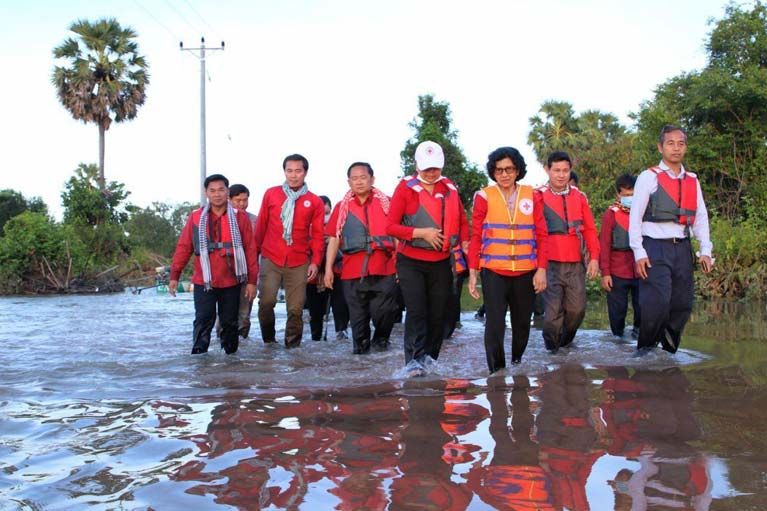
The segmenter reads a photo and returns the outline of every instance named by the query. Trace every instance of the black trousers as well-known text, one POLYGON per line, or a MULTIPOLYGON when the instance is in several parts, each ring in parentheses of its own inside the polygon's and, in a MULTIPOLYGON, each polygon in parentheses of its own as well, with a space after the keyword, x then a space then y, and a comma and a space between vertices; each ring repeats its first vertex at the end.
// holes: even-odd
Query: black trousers
POLYGON ((414 358, 420 362, 427 356, 437 359, 441 348, 444 332, 444 326, 447 304, 452 284, 452 275, 449 258, 439 261, 424 261, 398 254, 396 266, 406 307, 404 339, 404 351, 406 364, 414 358))
POLYGON ((341 285, 335 286, 333 290, 324 290, 318 293, 316 284, 307 284, 306 291, 306 298, 305 307, 308 309, 310 317, 310 327, 312 340, 320 340, 323 336, 324 318, 328 309, 329 304, 333 312, 334 327, 336 332, 345 331, 349 324, 349 311, 341 285))
POLYGON ((607 293, 607 304, 610 327, 613 334, 617 336, 622 336, 624 332, 626 316, 627 316, 629 295, 631 296, 631 300, 634 318, 633 324, 635 331, 640 331, 641 312, 640 312, 638 292, 639 288, 639 278, 628 279, 619 277, 612 275, 613 286, 611 291, 607 293))
MULTIPOLYGON (((335 285, 331 293, 331 306, 333 313, 335 331, 338 332, 344 331, 348 328, 350 321, 350 312, 345 295, 344 289, 342 285, 335 285)), ((340 279, 337 274, 335 282, 340 283, 340 279)))
POLYGON ((505 317, 509 309, 512 327, 512 360, 520 360, 527 346, 530 332, 530 323, 536 296, 533 285, 534 270, 515 277, 504 276, 487 269, 481 269, 483 299, 486 309, 486 315, 484 341, 488 368, 491 373, 506 367, 504 343, 506 328, 505 317))
POLYGON ((208 351, 211 337, 211 332, 215 324, 217 312, 221 325, 221 345, 227 354, 236 353, 239 344, 238 329, 238 314, 240 299, 240 285, 224 288, 216 288, 206 291, 202 285, 194 285, 195 318, 193 324, 193 343, 192 354, 204 353, 208 351))
POLYGON ((396 292, 396 284, 394 275, 382 276, 366 276, 364 280, 356 279, 351 279, 340 281, 343 290, 348 307, 351 323, 353 346, 353 354, 360 354, 368 352, 371 347, 371 332, 370 323, 372 318, 374 330, 372 337, 372 346, 377 349, 383 350, 388 348, 390 336, 397 313, 396 292))
POLYGON ((683 330, 692 312, 694 294, 693 257, 689 238, 676 243, 671 240, 661 240, 644 237, 643 244, 652 266, 647 270, 648 278, 639 281, 639 300, 641 311, 640 331, 637 348, 655 347, 660 342, 665 350, 675 353, 680 343, 683 330))
POLYGON ((465 279, 468 275, 468 271, 465 271, 453 276, 453 283, 448 301, 448 307, 446 317, 444 336, 444 339, 448 339, 452 336, 457 325, 460 320, 461 308, 461 298, 465 279))
POLYGON ((306 298, 305 307, 309 310, 311 336, 312 340, 321 340, 323 335, 323 323, 326 312, 329 305, 330 295, 330 290, 325 290, 318 292, 316 284, 307 284, 306 289, 306 298))
POLYGON ((567 262, 549 261, 547 269, 547 286, 544 292, 545 310, 542 332, 545 345, 548 350, 554 350, 569 345, 573 340, 585 316, 586 306, 586 280, 584 264, 577 262, 567 262))

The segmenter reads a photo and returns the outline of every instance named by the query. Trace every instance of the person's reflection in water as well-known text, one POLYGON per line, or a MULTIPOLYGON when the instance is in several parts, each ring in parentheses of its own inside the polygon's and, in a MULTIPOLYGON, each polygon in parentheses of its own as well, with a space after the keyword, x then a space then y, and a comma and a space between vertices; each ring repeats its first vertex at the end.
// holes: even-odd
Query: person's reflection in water
POLYGON ((400 476, 393 480, 391 486, 391 503, 388 510, 458 511, 466 509, 471 500, 471 493, 465 485, 457 484, 451 480, 452 466, 443 459, 444 448, 452 439, 441 426, 445 404, 445 392, 435 392, 433 382, 428 389, 413 381, 408 381, 404 389, 407 394, 407 424, 401 435, 403 454, 399 462, 400 476))
POLYGON ((328 453, 333 452, 343 437, 343 433, 322 425, 325 417, 334 411, 329 403, 306 396, 302 399, 282 400, 278 397, 270 399, 250 400, 231 398, 215 407, 207 434, 193 438, 205 460, 187 463, 179 469, 175 479, 181 481, 201 481, 200 485, 188 488, 187 493, 198 495, 214 495, 217 503, 230 505, 245 509, 259 509, 264 507, 293 508, 303 503, 310 487, 325 477, 341 477, 343 470, 328 453), (227 467, 217 472, 209 471, 209 465, 215 465, 214 460, 241 450, 242 459, 227 460, 227 467))
POLYGON ((567 365, 543 374, 539 379, 540 388, 536 393, 541 402, 541 411, 537 418, 537 436, 540 448, 539 458, 541 466, 551 479, 555 505, 556 509, 566 508, 574 511, 584 511, 590 509, 585 489, 586 482, 595 461, 605 453, 596 448, 597 434, 591 420, 589 380, 583 367, 576 365, 567 365))
POLYGON ((343 439, 337 444, 335 460, 344 470, 340 477, 331 478, 337 486, 327 491, 340 499, 341 503, 333 509, 347 511, 385 509, 389 499, 384 488, 386 480, 397 476, 396 469, 401 455, 399 438, 405 422, 404 411, 406 404, 405 398, 392 394, 393 388, 390 384, 376 389, 373 395, 366 395, 364 400, 358 395, 333 395, 334 417, 332 425, 343 431, 343 439))
POLYGON ((633 472, 622 468, 611 483, 616 495, 616 508, 637 511, 662 508, 704 511, 710 507, 712 482, 709 472, 710 459, 688 444, 700 437, 700 430, 692 413, 692 397, 688 390, 689 382, 680 368, 670 368, 662 371, 639 370, 630 376, 628 370, 610 369, 604 384, 605 398, 602 404, 603 417, 614 440, 608 451, 615 455, 622 455, 639 463, 640 468, 633 472))
POLYGON ((487 396, 491 409, 490 433, 495 443, 490 463, 482 467, 478 466, 469 474, 469 487, 475 491, 482 501, 495 509, 525 511, 555 511, 551 482, 548 476, 539 465, 539 446, 533 441, 534 429, 534 418, 528 393, 530 386, 527 376, 516 375, 508 402, 505 387, 488 389, 487 396), (509 404, 511 411, 511 424, 509 424, 509 404))
POLYGON ((478 453, 483 447, 468 442, 465 437, 476 431, 479 424, 490 416, 490 411, 485 407, 475 402, 476 395, 469 390, 474 386, 467 380, 452 379, 446 381, 443 416, 440 422, 441 429, 452 438, 443 445, 443 460, 453 467, 453 475, 458 470, 458 466, 473 463, 478 459, 478 453))

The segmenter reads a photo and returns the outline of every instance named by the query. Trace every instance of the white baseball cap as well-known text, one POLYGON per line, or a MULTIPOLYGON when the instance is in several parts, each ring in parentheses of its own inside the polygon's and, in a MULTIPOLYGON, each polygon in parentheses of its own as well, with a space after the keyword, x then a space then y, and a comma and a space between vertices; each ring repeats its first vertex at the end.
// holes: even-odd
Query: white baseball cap
POLYGON ((424 141, 417 146, 415 153, 416 168, 420 171, 432 168, 437 168, 442 169, 444 166, 444 154, 442 148, 436 143, 432 141, 424 141))

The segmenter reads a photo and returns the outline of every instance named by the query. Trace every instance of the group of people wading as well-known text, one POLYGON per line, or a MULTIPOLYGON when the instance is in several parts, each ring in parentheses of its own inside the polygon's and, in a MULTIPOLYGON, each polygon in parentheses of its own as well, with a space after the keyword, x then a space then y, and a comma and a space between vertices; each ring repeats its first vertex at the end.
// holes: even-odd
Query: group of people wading
POLYGON ((616 202, 605 213, 599 235, 585 194, 571 183, 572 161, 566 152, 553 152, 546 161, 547 185, 536 188, 520 183, 527 173, 525 160, 515 147, 500 147, 489 154, 486 169, 493 184, 475 192, 470 225, 455 184, 441 173, 446 161, 441 146, 428 140, 418 145, 415 152, 416 173, 401 180, 391 198, 376 187, 373 168, 366 162, 354 162, 347 170, 349 190, 328 216, 322 199, 308 190, 305 180, 309 167, 307 159, 296 153, 283 159, 284 183, 266 190, 257 216, 245 212, 250 192, 242 185, 232 185, 220 174, 208 176, 204 184, 208 204, 192 213, 180 237, 173 260, 169 284, 172 295, 192 254, 196 255, 193 274, 195 313, 192 354, 207 352, 218 313, 221 344, 226 353, 236 353, 240 337, 248 336, 250 310, 258 288, 258 318, 264 343, 276 343, 274 310, 280 285, 284 287, 287 313, 284 342, 287 348, 299 347, 303 334, 303 314, 307 282, 316 282, 331 290, 340 286, 349 309, 354 355, 389 348, 392 327, 399 313, 398 294, 405 300, 404 361, 410 377, 424 375, 430 359, 438 359, 443 339, 452 332, 460 310, 460 292, 467 269, 469 294, 479 300, 480 279, 486 314, 484 341, 488 369, 492 373, 507 366, 504 345, 507 312, 512 324, 511 363, 519 364, 527 347, 536 294, 544 296, 543 340, 551 354, 572 343, 586 311, 586 278, 596 278, 601 271, 613 334, 623 336, 629 295, 634 306, 634 335, 640 356, 660 345, 665 351, 676 352, 692 308, 694 257, 690 236, 699 241, 698 261, 705 273, 712 268, 707 212, 697 177, 682 166, 688 136, 681 127, 665 126, 657 140, 662 162, 634 177, 625 174, 616 180, 616 202))

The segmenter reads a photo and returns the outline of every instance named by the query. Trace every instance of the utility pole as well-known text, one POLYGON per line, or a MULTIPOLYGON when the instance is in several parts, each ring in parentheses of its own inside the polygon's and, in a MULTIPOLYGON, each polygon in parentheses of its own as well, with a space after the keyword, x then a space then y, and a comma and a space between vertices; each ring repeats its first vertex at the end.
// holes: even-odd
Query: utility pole
POLYGON ((206 202, 206 197, 204 189, 204 182, 207 176, 206 161, 206 94, 205 89, 206 67, 206 51, 224 50, 225 46, 224 40, 221 42, 221 46, 217 48, 210 47, 206 48, 205 43, 205 38, 201 36, 201 45, 197 48, 185 48, 182 41, 179 45, 181 51, 189 51, 199 59, 201 67, 200 70, 200 202, 203 206, 206 202), (199 51, 199 55, 195 54, 199 51))

